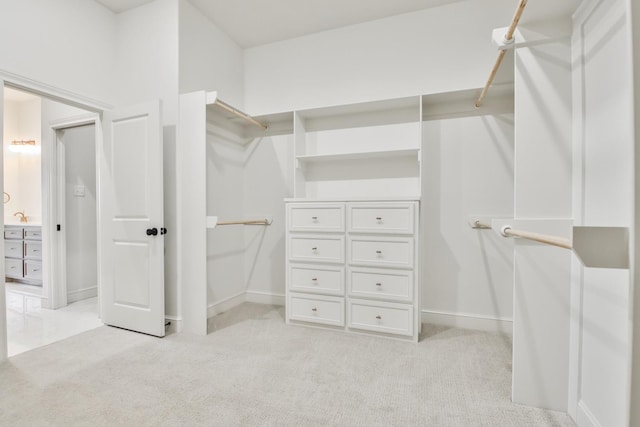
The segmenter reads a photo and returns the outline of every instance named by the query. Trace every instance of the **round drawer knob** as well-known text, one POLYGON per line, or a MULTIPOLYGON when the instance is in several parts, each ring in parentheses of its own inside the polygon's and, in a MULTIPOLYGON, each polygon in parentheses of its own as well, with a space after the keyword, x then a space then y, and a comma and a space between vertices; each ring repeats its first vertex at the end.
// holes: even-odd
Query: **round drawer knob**
POLYGON ((378 316, 377 314, 376 319, 381 320, 381 316, 379 314, 378 316))

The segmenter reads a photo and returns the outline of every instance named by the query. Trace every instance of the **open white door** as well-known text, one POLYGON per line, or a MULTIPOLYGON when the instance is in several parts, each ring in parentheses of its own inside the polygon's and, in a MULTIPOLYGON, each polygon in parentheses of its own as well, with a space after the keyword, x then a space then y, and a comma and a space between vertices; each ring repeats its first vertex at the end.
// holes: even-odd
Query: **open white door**
POLYGON ((102 152, 99 176, 99 183, 101 199, 99 209, 99 266, 101 315, 105 324, 161 337, 165 335, 164 300, 164 245, 163 210, 163 176, 161 106, 159 102, 117 109, 104 113, 104 140, 97 146, 102 152))

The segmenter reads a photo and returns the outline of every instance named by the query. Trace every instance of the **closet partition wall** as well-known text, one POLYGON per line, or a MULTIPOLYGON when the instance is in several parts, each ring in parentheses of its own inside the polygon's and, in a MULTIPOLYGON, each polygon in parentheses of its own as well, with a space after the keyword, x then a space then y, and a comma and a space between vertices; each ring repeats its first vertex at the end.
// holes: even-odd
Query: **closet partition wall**
POLYGON ((293 113, 275 114, 253 118, 219 99, 217 93, 196 92, 180 96, 180 107, 178 180, 180 213, 179 225, 180 268, 181 306, 184 331, 200 334, 207 334, 207 318, 241 302, 266 295, 261 286, 268 288, 270 283, 260 284, 259 275, 275 262, 285 262, 277 259, 279 236, 284 233, 284 211, 281 200, 288 195, 286 179, 274 158, 286 154, 293 130, 293 113), (220 222, 252 222, 259 219, 267 221, 262 224, 219 226, 220 222))

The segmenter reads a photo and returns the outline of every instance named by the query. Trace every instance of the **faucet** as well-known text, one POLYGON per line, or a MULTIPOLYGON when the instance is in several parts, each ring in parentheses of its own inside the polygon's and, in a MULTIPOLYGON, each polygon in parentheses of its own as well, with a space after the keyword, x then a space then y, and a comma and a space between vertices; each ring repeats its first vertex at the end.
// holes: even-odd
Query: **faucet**
POLYGON ((14 212, 14 216, 16 216, 20 215, 20 222, 27 222, 27 215, 26 217, 23 211, 19 211, 15 213, 14 212))

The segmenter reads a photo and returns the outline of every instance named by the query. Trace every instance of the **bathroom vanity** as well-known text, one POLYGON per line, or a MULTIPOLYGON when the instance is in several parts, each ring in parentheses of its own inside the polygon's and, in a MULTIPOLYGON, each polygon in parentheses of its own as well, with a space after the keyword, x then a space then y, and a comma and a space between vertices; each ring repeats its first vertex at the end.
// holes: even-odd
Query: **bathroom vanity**
POLYGON ((42 233, 41 226, 37 225, 5 225, 4 232, 5 258, 5 271, 6 281, 11 282, 16 282, 29 285, 42 286, 42 233))

